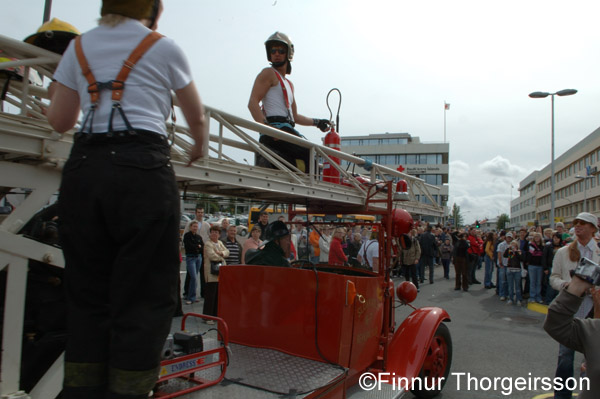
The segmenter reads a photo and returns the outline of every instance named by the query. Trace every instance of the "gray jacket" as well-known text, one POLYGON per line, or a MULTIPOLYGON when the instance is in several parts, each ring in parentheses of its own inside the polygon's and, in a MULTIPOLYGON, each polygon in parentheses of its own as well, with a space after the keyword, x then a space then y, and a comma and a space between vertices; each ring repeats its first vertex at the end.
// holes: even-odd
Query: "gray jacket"
POLYGON ((582 299, 570 293, 563 289, 549 307, 547 316, 544 324, 544 328, 549 335, 561 344, 584 354, 586 359, 587 367, 587 374, 590 384, 590 390, 580 392, 579 399, 596 399, 600 397, 600 319, 584 319, 574 318, 574 315, 580 307, 582 299))

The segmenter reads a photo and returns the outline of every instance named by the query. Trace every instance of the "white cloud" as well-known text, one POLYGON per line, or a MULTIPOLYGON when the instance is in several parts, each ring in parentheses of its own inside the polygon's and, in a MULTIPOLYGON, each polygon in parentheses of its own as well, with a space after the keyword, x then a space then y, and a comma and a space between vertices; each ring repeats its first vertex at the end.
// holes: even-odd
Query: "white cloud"
POLYGON ((487 161, 483 162, 480 166, 482 170, 492 175, 496 176, 517 178, 521 179, 525 175, 526 171, 525 169, 517 165, 512 164, 509 160, 498 155, 493 158, 487 161))

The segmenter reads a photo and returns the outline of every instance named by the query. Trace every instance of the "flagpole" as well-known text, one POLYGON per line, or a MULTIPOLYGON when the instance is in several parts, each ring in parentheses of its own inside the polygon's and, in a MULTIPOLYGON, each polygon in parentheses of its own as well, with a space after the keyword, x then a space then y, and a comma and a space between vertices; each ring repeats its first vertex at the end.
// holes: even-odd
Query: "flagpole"
POLYGON ((446 141, 446 103, 444 100, 444 144, 446 141))

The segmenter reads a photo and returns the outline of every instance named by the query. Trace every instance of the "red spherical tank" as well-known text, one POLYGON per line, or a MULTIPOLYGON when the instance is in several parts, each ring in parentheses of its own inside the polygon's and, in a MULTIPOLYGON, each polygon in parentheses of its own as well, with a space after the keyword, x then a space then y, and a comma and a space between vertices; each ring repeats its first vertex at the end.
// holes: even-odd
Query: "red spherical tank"
POLYGON ((416 298, 418 292, 416 287, 413 283, 408 281, 404 281, 398 286, 396 290, 396 294, 400 301, 406 304, 413 302, 416 298))
MULTIPOLYGON (((392 236, 399 237, 403 234, 410 232, 414 223, 411 215, 406 210, 397 208, 393 210, 391 217, 392 217, 392 236)), ((385 217, 383 222, 385 226, 385 217)))

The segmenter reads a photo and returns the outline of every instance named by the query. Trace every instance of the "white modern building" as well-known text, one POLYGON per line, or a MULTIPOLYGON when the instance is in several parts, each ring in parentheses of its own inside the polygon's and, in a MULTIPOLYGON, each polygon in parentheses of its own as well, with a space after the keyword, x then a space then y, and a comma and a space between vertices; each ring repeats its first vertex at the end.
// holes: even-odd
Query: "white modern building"
MULTIPOLYGON (((396 169, 401 165, 404 169, 404 173, 423 179, 426 183, 436 186, 440 189, 438 194, 433 195, 434 201, 445 207, 448 199, 449 165, 449 144, 438 142, 421 142, 420 138, 406 133, 386 133, 382 134, 374 134, 363 136, 341 136, 341 150, 343 151, 391 168, 396 169)), ((417 200, 426 203, 430 203, 426 196, 417 196, 417 200)), ((358 173, 366 173, 363 169, 354 171, 358 173)), ((426 216, 422 219, 428 220, 426 216)), ((447 214, 447 208, 444 213, 447 214)))
MULTIPOLYGON (((579 212, 586 211, 600 216, 600 161, 600 128, 598 128, 555 160, 555 222, 562 221, 568 227, 579 212)), ((549 164, 539 171, 535 171, 519 183, 519 197, 511 201, 511 226, 515 227, 535 225, 536 221, 543 226, 550 226, 551 194, 551 165, 549 164)))

